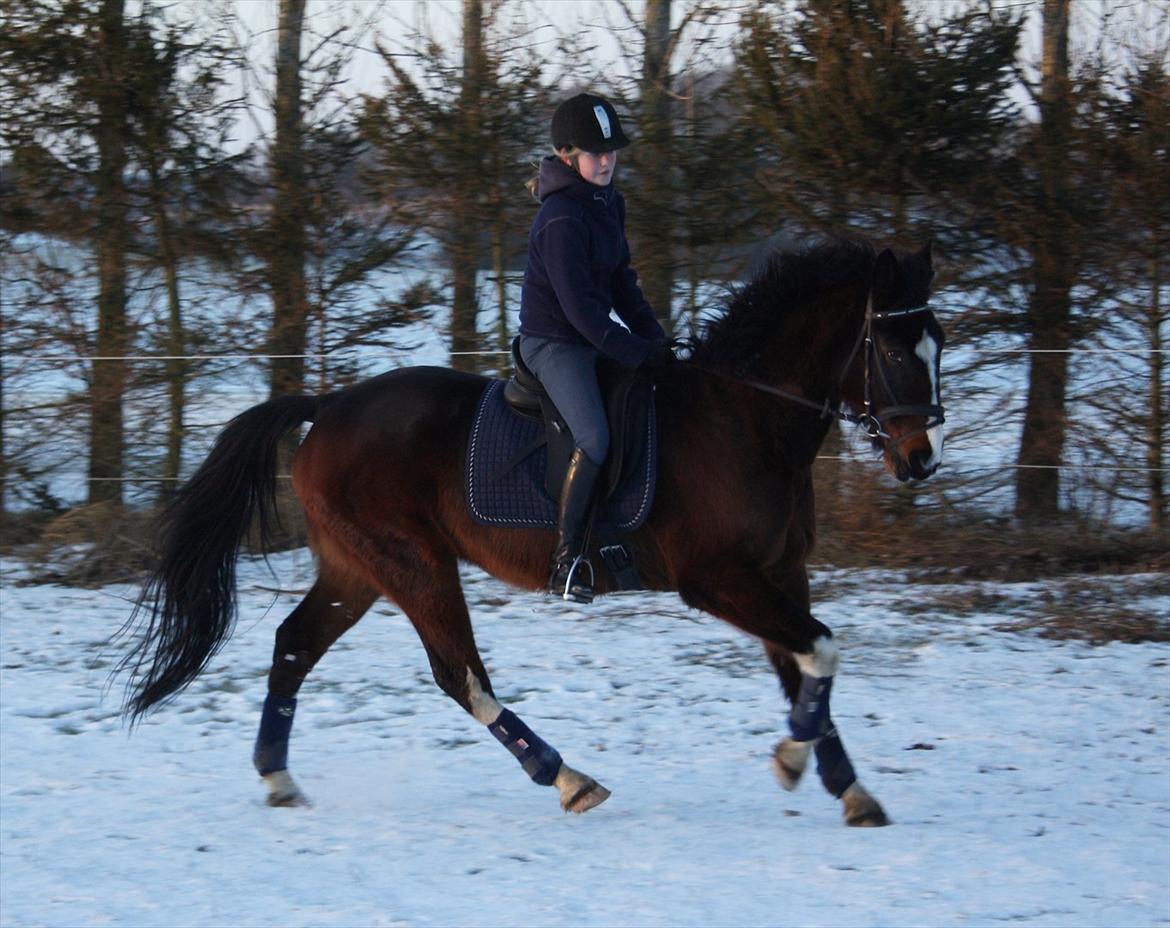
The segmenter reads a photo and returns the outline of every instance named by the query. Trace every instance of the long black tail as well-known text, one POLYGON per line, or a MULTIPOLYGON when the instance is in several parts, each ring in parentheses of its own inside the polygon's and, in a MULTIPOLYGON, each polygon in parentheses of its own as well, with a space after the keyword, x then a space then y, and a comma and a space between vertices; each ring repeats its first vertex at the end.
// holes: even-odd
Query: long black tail
POLYGON ((284 396, 257 405, 234 418, 222 432, 204 463, 175 497, 160 519, 160 563, 141 595, 125 631, 139 636, 131 653, 120 663, 118 671, 129 671, 125 711, 132 723, 188 685, 232 634, 236 608, 236 563, 239 549, 256 516, 262 551, 277 524, 275 498, 279 449, 285 434, 315 416, 321 400, 306 396, 284 396))

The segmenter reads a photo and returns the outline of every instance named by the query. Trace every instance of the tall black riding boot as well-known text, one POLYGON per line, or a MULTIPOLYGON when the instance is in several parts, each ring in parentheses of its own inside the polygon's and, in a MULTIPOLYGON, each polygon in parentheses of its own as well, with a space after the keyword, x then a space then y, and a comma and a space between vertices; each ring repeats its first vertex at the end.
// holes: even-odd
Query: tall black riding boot
POLYGON ((558 536, 553 569, 548 590, 566 600, 588 603, 593 601, 593 567, 583 555, 584 538, 597 480, 602 470, 601 466, 595 463, 579 447, 574 449, 564 480, 560 500, 558 536))

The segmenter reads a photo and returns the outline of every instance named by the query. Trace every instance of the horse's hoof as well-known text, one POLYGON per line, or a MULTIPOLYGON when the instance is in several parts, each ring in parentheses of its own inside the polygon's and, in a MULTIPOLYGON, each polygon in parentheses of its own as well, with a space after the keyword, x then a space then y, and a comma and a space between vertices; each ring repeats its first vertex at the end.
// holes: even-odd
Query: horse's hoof
POLYGON ((883 827, 892 824, 881 805, 859 784, 854 782, 841 797, 844 807, 844 817, 846 825, 854 827, 883 827))
POLYGON ((560 793, 562 810, 580 814, 599 805, 608 799, 611 794, 609 790, 599 784, 591 778, 563 764, 554 782, 560 793))
POLYGON ((583 813, 603 803, 610 797, 611 791, 592 780, 584 788, 566 802, 562 802, 563 811, 579 814, 583 813))
POLYGON ((791 738, 787 738, 776 745, 773 757, 774 769, 782 787, 790 792, 796 788, 808 764, 814 743, 813 741, 797 741, 791 738))
POLYGON ((270 807, 307 807, 312 805, 296 784, 286 770, 280 770, 262 776, 269 790, 266 802, 270 807))

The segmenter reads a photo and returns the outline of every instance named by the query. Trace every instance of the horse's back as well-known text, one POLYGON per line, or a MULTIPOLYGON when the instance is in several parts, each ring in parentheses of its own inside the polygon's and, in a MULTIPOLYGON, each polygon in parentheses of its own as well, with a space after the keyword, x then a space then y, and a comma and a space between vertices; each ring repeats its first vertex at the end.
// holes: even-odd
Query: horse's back
POLYGON ((306 504, 320 495, 377 496, 384 489, 400 494, 418 492, 438 481, 454 479, 459 473, 476 404, 488 381, 482 376, 436 367, 411 367, 384 373, 322 398, 322 407, 295 458, 293 473, 297 493, 306 504))
POLYGON ((315 418, 313 431, 351 431, 368 440, 376 440, 381 437, 407 437, 412 430, 429 427, 435 420, 448 421, 469 411, 488 382, 483 376, 432 366, 420 366, 396 369, 365 380, 322 398, 322 411, 315 418))

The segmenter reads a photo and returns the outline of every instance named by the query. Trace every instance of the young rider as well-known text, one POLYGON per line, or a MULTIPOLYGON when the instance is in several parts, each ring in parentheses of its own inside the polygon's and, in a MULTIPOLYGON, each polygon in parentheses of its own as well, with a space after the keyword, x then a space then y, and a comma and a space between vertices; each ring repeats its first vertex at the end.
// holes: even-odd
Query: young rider
POLYGON ((557 541, 549 591, 581 603, 593 600, 591 578, 575 568, 583 554, 584 535, 596 483, 609 449, 609 429, 594 366, 601 353, 629 368, 660 368, 674 358, 666 336, 638 284, 625 235, 625 200, 613 185, 618 150, 630 144, 611 103, 600 97, 585 92, 560 103, 552 118, 551 135, 555 154, 542 160, 536 192, 542 204, 531 229, 520 311, 520 355, 539 379, 574 436, 575 446, 561 492, 557 541), (625 324, 625 328, 610 317, 611 309, 625 324))

